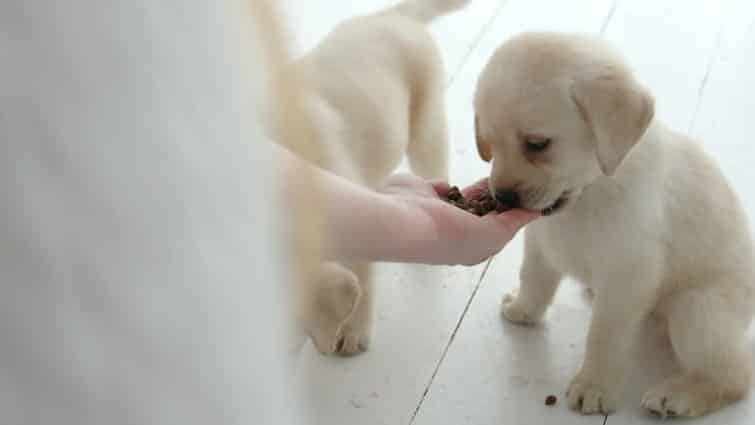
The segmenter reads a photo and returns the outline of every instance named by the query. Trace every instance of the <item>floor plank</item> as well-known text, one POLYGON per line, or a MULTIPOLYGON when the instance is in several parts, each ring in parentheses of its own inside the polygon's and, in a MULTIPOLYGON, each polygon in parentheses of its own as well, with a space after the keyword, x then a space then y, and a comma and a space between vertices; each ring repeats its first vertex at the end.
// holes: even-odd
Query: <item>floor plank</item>
POLYGON ((501 320, 499 310, 501 295, 518 286, 518 268, 522 257, 521 240, 517 239, 511 243, 504 253, 496 257, 454 340, 416 420, 415 425, 444 424, 473 424, 477 425, 512 424, 601 424, 604 418, 582 417, 571 413, 564 404, 563 392, 580 359, 589 315, 589 311, 580 298, 581 289, 572 283, 566 282, 559 295, 559 301, 549 313, 547 322, 542 326, 531 328, 512 325, 501 320), (546 407, 543 402, 548 395, 556 395, 559 400, 555 407, 546 407))
POLYGON ((444 58, 449 83, 451 83, 465 63, 469 56, 491 25, 499 15, 507 2, 507 0, 476 0, 460 11, 438 18, 431 26, 431 30, 437 41, 444 58))
POLYGON ((618 0, 616 9, 605 31, 604 37, 613 43, 627 59, 641 81, 647 85, 656 98, 656 116, 675 129, 687 132, 694 117, 697 107, 700 89, 711 61, 716 52, 723 19, 732 0, 713 1, 707 0, 669 0, 660 2, 653 0, 618 0))
POLYGON ((328 358, 321 356, 309 345, 304 349, 299 367, 306 380, 308 389, 307 396, 311 399, 310 414, 313 424, 331 425, 336 424, 392 425, 409 423, 479 277, 481 268, 458 268, 388 265, 380 265, 377 283, 377 317, 372 345, 368 353, 352 358, 328 358))
MULTIPOLYGON (((733 10, 726 24, 726 29, 722 36, 721 47, 711 70, 702 98, 699 112, 693 127, 692 133, 717 160, 742 198, 747 211, 755 211, 755 190, 750 182, 755 181, 755 170, 752 166, 755 155, 755 145, 752 141, 752 121, 755 108, 755 57, 755 3, 745 0, 741 0, 733 10)), ((751 221, 755 224, 755 213, 750 213, 751 221)))

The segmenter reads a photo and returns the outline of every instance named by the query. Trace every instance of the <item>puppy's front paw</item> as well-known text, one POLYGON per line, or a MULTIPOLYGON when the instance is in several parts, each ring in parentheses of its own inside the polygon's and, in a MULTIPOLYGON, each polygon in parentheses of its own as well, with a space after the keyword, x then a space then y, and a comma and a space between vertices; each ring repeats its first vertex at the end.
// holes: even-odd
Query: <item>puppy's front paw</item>
POLYGON ((341 355, 346 356, 350 356, 360 354, 368 350, 370 342, 370 331, 369 326, 361 324, 356 324, 348 323, 343 328, 336 344, 336 352, 341 355))
POLYGON ((337 352, 340 340, 340 331, 339 333, 340 324, 336 323, 321 323, 310 332, 311 339, 316 349, 323 355, 332 355, 337 352))
POLYGON ((349 324, 341 326, 333 326, 333 324, 323 324, 313 331, 311 335, 314 345, 321 354, 328 355, 338 354, 344 356, 351 356, 360 354, 364 352, 369 348, 370 340, 370 333, 369 329, 360 329, 349 324))
POLYGON ((327 264, 322 267, 319 278, 313 284, 313 291, 309 301, 311 305, 306 306, 307 314, 302 321, 308 329, 315 346, 322 354, 329 355, 340 352, 345 343, 344 332, 361 299, 361 292, 356 275, 350 271, 336 264, 327 264))
POLYGON ((518 289, 516 289, 502 297, 501 311, 504 318, 513 323, 524 325, 533 325, 541 321, 542 317, 542 312, 537 311, 533 306, 529 305, 521 300, 518 289))
POLYGON ((567 399, 569 407, 573 410, 586 415, 593 414, 600 414, 607 415, 616 411, 616 399, 612 390, 581 373, 579 373, 572 381, 567 392, 567 399))

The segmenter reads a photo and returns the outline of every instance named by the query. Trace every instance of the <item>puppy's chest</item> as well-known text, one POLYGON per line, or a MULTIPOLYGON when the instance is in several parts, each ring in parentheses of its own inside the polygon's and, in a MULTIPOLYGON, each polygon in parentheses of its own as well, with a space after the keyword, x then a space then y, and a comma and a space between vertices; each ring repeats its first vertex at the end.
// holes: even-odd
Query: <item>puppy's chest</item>
POLYGON ((592 286, 594 279, 603 267, 620 253, 616 252, 616 246, 609 240, 617 237, 618 230, 602 223, 591 222, 584 220, 561 220, 556 217, 532 227, 533 236, 539 248, 550 265, 565 275, 575 278, 581 282, 592 286))

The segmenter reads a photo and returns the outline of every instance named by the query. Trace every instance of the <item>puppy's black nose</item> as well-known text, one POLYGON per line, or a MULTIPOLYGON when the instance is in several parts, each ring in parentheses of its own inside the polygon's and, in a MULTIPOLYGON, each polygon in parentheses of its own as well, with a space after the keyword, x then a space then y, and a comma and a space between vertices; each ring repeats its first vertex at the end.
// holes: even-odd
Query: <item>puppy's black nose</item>
POLYGON ((495 196, 497 201, 504 207, 508 209, 516 208, 520 206, 520 199, 518 193, 512 190, 497 190, 495 196))

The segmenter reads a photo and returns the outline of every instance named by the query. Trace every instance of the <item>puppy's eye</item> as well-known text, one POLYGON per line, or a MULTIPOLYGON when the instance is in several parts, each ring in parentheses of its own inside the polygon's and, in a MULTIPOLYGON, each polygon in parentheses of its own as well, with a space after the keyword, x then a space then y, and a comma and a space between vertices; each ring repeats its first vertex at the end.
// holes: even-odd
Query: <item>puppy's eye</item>
POLYGON ((539 153, 543 152, 547 150, 551 144, 552 140, 546 137, 536 136, 528 135, 530 136, 524 136, 524 144, 525 150, 529 153, 539 153))

